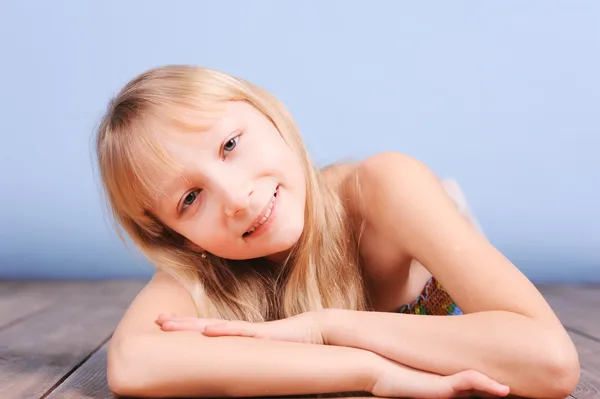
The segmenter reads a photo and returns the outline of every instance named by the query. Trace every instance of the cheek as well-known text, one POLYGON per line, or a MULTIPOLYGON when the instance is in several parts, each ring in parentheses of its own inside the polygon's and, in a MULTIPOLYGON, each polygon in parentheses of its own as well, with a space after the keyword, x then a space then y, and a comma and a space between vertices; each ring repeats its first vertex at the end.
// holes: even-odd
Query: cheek
POLYGON ((298 192, 298 196, 300 194, 304 196, 306 188, 306 178, 304 170, 300 161, 295 154, 290 151, 288 156, 285 161, 286 163, 286 174, 291 183, 298 192))
POLYGON ((306 183, 304 170, 296 155, 290 152, 289 156, 282 162, 285 162, 282 172, 284 177, 282 180, 288 194, 292 197, 287 199, 291 206, 290 211, 297 213, 301 216, 303 214, 306 200, 306 183))
POLYGON ((263 129, 260 129, 254 132, 251 138, 251 142, 248 148, 250 149, 249 153, 256 162, 269 167, 276 166, 282 167, 285 164, 289 163, 291 159, 295 159, 295 155, 275 128, 267 128, 263 129))
POLYGON ((218 222, 215 218, 207 217, 199 217, 195 215, 182 227, 181 232, 186 238, 202 248, 208 250, 209 247, 213 247, 221 241, 223 241, 222 237, 223 233, 222 228, 219 227, 218 222))
POLYGON ((288 180, 292 180, 288 183, 296 186, 303 182, 304 176, 304 172, 300 161, 295 153, 286 145, 282 141, 282 144, 278 146, 269 158, 269 162, 274 169, 279 170, 288 180))
POLYGON ((217 256, 226 257, 230 257, 232 253, 233 245, 231 234, 225 234, 223 228, 217 228, 213 229, 206 227, 202 230, 191 234, 194 243, 195 243, 204 250, 217 256))

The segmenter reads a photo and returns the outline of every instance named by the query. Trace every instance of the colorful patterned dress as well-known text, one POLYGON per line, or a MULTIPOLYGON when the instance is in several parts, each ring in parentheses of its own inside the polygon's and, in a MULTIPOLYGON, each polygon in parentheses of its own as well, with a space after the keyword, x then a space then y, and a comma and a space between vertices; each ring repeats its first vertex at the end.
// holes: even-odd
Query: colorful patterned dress
POLYGON ((461 315, 463 313, 440 283, 432 276, 428 281, 418 298, 412 303, 403 305, 395 311, 401 313, 423 315, 461 315))

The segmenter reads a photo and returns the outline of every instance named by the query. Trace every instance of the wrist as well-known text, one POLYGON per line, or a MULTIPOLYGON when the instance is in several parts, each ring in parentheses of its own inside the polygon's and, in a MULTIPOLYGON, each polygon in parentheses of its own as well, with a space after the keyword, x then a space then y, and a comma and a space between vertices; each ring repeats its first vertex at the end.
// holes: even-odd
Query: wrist
POLYGON ((375 353, 366 350, 354 348, 344 348, 355 351, 356 357, 352 362, 354 366, 354 370, 351 387, 352 392, 367 392, 372 393, 374 388, 375 387, 388 366, 386 364, 387 360, 375 353))
POLYGON ((323 309, 315 312, 315 316, 316 324, 324 345, 335 345, 332 341, 332 331, 335 324, 335 320, 338 316, 339 310, 337 309, 323 309))
MULTIPOLYGON (((344 331, 345 320, 352 311, 341 309, 337 309, 324 309, 318 312, 317 317, 317 323, 324 345, 339 345, 338 334, 344 331)), ((342 345, 343 346, 349 346, 347 345, 342 345)))
POLYGON ((323 309, 315 313, 315 319, 324 345, 347 347, 357 351, 358 358, 355 360, 355 364, 359 367, 355 382, 355 387, 356 391, 367 392, 371 392, 383 373, 389 368, 388 360, 371 351, 346 345, 339 345, 339 343, 345 340, 338 335, 344 332, 344 327, 348 322, 347 318, 355 312, 353 310, 335 309, 323 309))

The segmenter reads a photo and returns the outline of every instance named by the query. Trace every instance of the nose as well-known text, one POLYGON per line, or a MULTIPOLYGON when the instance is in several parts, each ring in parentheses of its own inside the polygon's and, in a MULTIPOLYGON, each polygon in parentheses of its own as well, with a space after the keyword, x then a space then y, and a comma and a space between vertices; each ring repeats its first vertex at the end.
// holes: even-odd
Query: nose
POLYGON ((250 201, 250 196, 252 192, 248 185, 238 184, 230 184, 223 187, 222 191, 223 197, 223 203, 224 213, 229 217, 234 217, 239 213, 245 211, 249 207, 250 201))

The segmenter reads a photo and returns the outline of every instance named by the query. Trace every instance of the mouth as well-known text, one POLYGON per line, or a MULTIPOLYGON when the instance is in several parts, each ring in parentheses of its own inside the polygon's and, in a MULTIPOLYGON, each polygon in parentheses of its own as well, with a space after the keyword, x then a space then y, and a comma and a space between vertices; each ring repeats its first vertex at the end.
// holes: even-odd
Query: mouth
POLYGON ((261 213, 254 221, 250 228, 241 236, 244 238, 246 238, 264 229, 265 224, 269 221, 273 213, 273 211, 279 192, 279 185, 278 185, 269 203, 265 207, 261 213))

